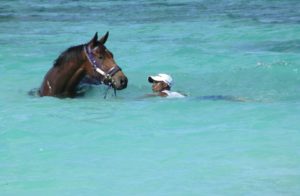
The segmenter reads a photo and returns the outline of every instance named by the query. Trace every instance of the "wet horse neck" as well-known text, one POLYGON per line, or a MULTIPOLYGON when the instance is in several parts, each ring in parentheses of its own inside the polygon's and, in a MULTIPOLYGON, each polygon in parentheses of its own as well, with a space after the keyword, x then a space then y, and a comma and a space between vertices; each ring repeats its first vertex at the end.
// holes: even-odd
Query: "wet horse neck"
POLYGON ((65 89, 65 92, 63 93, 67 93, 66 96, 74 96, 75 94, 76 88, 77 86, 83 78, 85 74, 85 71, 83 67, 82 66, 78 66, 80 67, 74 70, 76 70, 71 76, 69 80, 68 80, 64 89, 65 89), (68 94, 71 93, 71 95, 68 94))
POLYGON ((82 65, 83 63, 84 62, 80 62, 80 63, 72 61, 58 67, 53 67, 49 72, 47 75, 49 76, 47 80, 45 80, 46 84, 45 84, 47 89, 48 87, 49 95, 53 95, 61 97, 72 97, 76 95, 76 88, 79 83, 84 76, 85 75, 85 71, 82 65))

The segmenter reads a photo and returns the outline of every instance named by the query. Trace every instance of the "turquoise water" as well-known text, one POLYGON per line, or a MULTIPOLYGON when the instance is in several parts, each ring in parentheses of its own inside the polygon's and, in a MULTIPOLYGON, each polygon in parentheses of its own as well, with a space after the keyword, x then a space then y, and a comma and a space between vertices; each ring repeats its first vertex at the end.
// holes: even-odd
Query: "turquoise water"
POLYGON ((170 1, 69 1, 65 0, 43 1, 34 0, 22 1, 0 0, 0 9, 0 195, 289 195, 300 195, 300 124, 299 120, 300 102, 300 2, 296 0, 272 0, 170 1), (59 54, 69 47, 88 42, 97 30, 101 35, 109 30, 110 36, 106 45, 114 54, 115 59, 129 78, 128 88, 117 93, 115 98, 111 90, 107 99, 103 99, 105 87, 94 86, 83 98, 72 99, 42 98, 29 96, 27 92, 40 85, 45 74, 59 54), (189 94, 188 98, 171 100, 162 98, 140 99, 144 94, 151 93, 151 86, 147 81, 147 76, 161 72, 170 73, 175 80, 174 90, 189 94), (223 100, 205 100, 200 97, 213 95, 233 96, 249 100, 245 103, 223 100))

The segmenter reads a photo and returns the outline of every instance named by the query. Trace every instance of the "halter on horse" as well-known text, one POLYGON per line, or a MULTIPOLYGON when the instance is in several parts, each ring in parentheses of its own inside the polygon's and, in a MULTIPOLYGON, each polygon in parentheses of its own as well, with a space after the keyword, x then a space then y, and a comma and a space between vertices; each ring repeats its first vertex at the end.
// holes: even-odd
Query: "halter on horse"
POLYGON ((98 41, 97 32, 90 42, 86 44, 75 46, 68 49, 57 58, 52 68, 47 73, 44 78, 44 80, 39 90, 39 95, 42 96, 69 97, 76 97, 76 89, 81 80, 86 77, 96 80, 113 88, 116 90, 121 90, 127 87, 128 80, 120 68, 113 59, 113 55, 104 45, 109 35, 108 32, 98 41))

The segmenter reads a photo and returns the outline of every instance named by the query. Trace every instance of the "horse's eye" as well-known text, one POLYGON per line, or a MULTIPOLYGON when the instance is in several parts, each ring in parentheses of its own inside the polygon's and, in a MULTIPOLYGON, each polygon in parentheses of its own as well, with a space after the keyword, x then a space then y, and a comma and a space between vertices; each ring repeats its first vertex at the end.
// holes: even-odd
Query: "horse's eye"
POLYGON ((102 60, 103 58, 102 54, 100 57, 99 55, 99 59, 102 60))

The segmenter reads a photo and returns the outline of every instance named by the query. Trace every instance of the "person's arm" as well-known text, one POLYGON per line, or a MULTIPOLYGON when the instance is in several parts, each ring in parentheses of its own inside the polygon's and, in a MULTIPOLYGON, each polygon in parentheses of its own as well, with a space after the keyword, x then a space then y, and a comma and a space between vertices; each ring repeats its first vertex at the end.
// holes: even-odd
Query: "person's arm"
POLYGON ((162 97, 164 97, 168 96, 168 94, 164 92, 159 92, 159 94, 158 95, 162 97))
POLYGON ((160 96, 157 94, 147 94, 145 95, 144 95, 140 97, 136 98, 138 99, 142 99, 154 97, 160 96))

